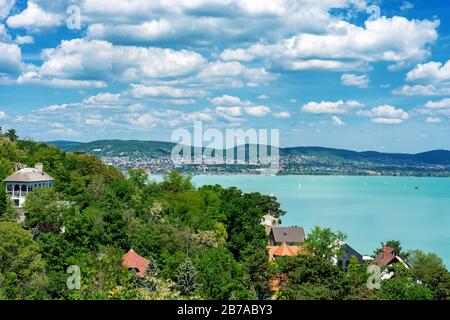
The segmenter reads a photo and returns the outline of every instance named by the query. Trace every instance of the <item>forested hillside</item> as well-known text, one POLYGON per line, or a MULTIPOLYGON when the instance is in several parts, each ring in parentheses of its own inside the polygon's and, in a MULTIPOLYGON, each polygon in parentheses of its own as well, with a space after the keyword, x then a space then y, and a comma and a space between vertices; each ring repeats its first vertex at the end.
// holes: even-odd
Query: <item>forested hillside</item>
POLYGON ((189 177, 173 172, 167 175, 161 183, 147 183, 148 178, 142 170, 132 170, 127 178, 114 167, 106 166, 99 159, 85 154, 67 153, 47 144, 19 140, 14 136, 1 135, 0 140, 0 180, 9 175, 17 162, 31 166, 38 162, 44 163, 45 171, 55 178, 54 188, 37 190, 29 195, 25 206, 27 220, 18 225, 15 213, 4 192, 0 192, 0 299, 269 299, 273 294, 269 286, 271 279, 284 279, 275 297, 283 299, 445 299, 449 297, 450 280, 449 274, 438 257, 417 252, 411 262, 417 266, 409 270, 399 269, 393 279, 385 282, 380 291, 369 290, 366 285, 368 275, 365 268, 352 261, 347 271, 331 263, 330 259, 334 254, 329 244, 346 238, 328 229, 317 228, 310 233, 305 245, 310 254, 282 258, 269 262, 267 248, 267 238, 261 222, 263 215, 268 214, 278 217, 285 213, 275 198, 256 193, 246 194, 235 188, 225 189, 219 186, 194 187, 189 177), (142 279, 121 265, 122 256, 131 249, 151 261, 142 279), (79 266, 81 273, 80 287, 71 288, 66 284, 72 275, 67 272, 69 266, 79 266))
MULTIPOLYGON (((7 258, 15 262, 9 266, 0 258, 0 298, 50 298, 101 299, 174 298, 179 296, 177 285, 180 275, 179 269, 186 264, 193 263, 198 283, 192 295, 198 298, 227 299, 236 298, 267 298, 270 294, 268 284, 268 261, 264 228, 260 224, 263 215, 268 212, 277 215, 283 214, 275 198, 254 194, 245 194, 236 189, 224 189, 218 186, 195 188, 189 178, 173 173, 167 176, 163 182, 146 184, 147 176, 139 170, 130 172, 130 178, 126 178, 115 168, 103 165, 99 159, 83 154, 66 153, 46 144, 21 141, 12 142, 6 138, 0 140, 0 179, 12 173, 14 163, 18 162, 32 166, 37 162, 42 162, 47 172, 55 178, 55 187, 51 189, 40 189, 29 196, 26 206, 27 218, 24 224, 20 226, 12 222, 3 222, 0 226, 0 255, 7 246, 19 247, 23 242, 27 245, 17 250, 23 250, 27 260, 22 261, 22 252, 18 257, 9 252, 7 258), (152 271, 146 283, 139 281, 121 266, 121 256, 131 248, 152 262, 152 271), (67 277, 66 268, 71 264, 81 267, 82 290, 68 290, 66 284, 67 277), (147 290, 148 285, 156 290, 147 290)), ((3 220, 8 220, 8 215, 2 214, 3 220)))

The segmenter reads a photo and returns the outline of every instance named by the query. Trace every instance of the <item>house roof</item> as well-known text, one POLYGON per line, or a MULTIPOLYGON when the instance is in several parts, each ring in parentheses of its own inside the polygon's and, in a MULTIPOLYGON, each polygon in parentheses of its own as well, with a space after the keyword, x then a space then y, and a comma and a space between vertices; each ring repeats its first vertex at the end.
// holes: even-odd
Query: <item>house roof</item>
POLYGON ((137 275, 143 277, 145 273, 145 271, 150 262, 150 261, 144 258, 138 254, 132 249, 129 250, 122 258, 122 265, 128 268, 129 269, 133 269, 137 271, 137 275))
POLYGON ((281 256, 296 256, 300 254, 309 254, 308 250, 304 247, 300 246, 290 246, 286 243, 281 244, 283 245, 277 246, 270 246, 268 247, 269 255, 269 260, 271 261, 274 257, 281 256))
POLYGON ((273 227, 271 233, 273 235, 275 242, 280 243, 286 242, 287 243, 297 243, 305 241, 305 233, 303 228, 301 227, 273 227))
POLYGON ((344 244, 342 248, 343 253, 342 256, 343 257, 350 257, 355 256, 359 259, 357 260, 362 260, 363 256, 358 252, 347 244, 344 244))
POLYGON ((296 255, 296 251, 295 251, 288 246, 287 243, 284 243, 276 249, 273 253, 274 256, 294 256, 296 255))
POLYGON ((14 173, 2 181, 7 182, 23 182, 27 183, 32 182, 41 182, 52 181, 54 180, 51 176, 44 172, 42 172, 34 168, 26 168, 19 170, 14 173))
POLYGON ((390 264, 394 261, 398 259, 397 258, 393 253, 395 249, 392 248, 387 246, 384 246, 382 250, 374 260, 374 263, 379 266, 382 267, 386 266, 390 264))

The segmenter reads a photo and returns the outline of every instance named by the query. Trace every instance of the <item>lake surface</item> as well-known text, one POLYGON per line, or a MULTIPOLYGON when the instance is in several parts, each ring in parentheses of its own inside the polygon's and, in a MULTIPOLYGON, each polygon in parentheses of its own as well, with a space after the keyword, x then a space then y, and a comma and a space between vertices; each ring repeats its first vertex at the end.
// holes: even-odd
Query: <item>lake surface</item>
POLYGON ((446 265, 450 267, 450 178, 380 177, 306 176, 245 176, 241 175, 231 176, 220 175, 216 176, 196 176, 192 179, 197 186, 212 184, 219 184, 225 187, 235 186, 246 192, 258 192, 276 196, 287 214, 282 219, 282 225, 287 226, 294 225, 303 226, 307 232, 316 225, 342 231, 348 235, 348 244, 362 254, 372 254, 382 241, 400 240, 404 249, 420 249, 427 252, 435 252, 443 259, 446 265))

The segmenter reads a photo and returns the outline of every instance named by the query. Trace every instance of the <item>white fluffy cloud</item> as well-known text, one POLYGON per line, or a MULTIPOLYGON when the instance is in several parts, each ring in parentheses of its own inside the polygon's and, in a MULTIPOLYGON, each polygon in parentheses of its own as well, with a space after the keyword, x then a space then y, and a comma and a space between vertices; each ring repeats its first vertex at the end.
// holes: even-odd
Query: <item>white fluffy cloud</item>
POLYGON ((66 84, 70 87, 80 87, 86 84, 96 83, 99 88, 110 82, 131 82, 152 83, 148 88, 139 87, 134 91, 140 91, 149 95, 158 95, 157 90, 163 95, 178 97, 205 95, 201 90, 185 90, 170 88, 181 85, 189 85, 217 87, 254 87, 275 79, 276 75, 268 72, 263 68, 249 68, 238 62, 208 62, 203 56, 196 52, 187 50, 177 50, 154 47, 120 46, 106 41, 79 39, 63 41, 57 48, 42 50, 43 65, 21 76, 20 83, 41 83, 45 85, 57 85, 62 86, 66 84), (156 81, 159 85, 154 85, 156 81))
POLYGON ((234 122, 238 121, 242 121, 242 118, 240 118, 243 114, 242 108, 237 106, 231 107, 218 106, 216 109, 216 113, 220 116, 229 121, 233 121, 234 122))
POLYGON ((7 17, 15 3, 15 0, 0 0, 0 20, 1 20, 7 17))
POLYGON ((396 125, 397 124, 401 124, 403 121, 403 119, 387 118, 373 118, 372 117, 371 122, 379 124, 392 124, 396 125))
POLYGON ((450 108, 450 98, 445 98, 439 101, 428 101, 425 106, 427 108, 435 109, 446 108, 450 108))
POLYGON ((51 13, 44 10, 34 1, 28 1, 26 9, 18 14, 13 16, 10 16, 7 20, 7 25, 11 28, 24 28, 32 30, 40 30, 44 28, 52 28, 57 27, 61 25, 64 17, 60 14, 51 13))
POLYGON ((409 113, 402 109, 394 107, 390 105, 383 105, 370 109, 372 110, 361 110, 357 112, 357 115, 371 117, 371 121, 375 123, 386 124, 399 124, 410 117, 409 113))
POLYGON ((336 116, 332 116, 331 120, 334 125, 339 126, 344 126, 345 124, 340 118, 336 116))
POLYGON ((412 70, 408 72, 406 77, 407 81, 416 81, 421 80, 419 81, 434 82, 441 82, 450 81, 450 60, 448 60, 444 65, 440 62, 430 62, 423 64, 419 64, 412 70))
POLYGON ((119 103, 121 95, 120 94, 104 93, 100 93, 98 94, 90 97, 84 100, 85 105, 86 104, 99 105, 113 105, 119 103))
POLYGON ((235 87, 239 88, 244 86, 251 87, 259 86, 259 85, 276 79, 277 75, 270 73, 264 68, 251 68, 247 67, 241 63, 236 61, 229 62, 215 61, 207 64, 199 73, 196 77, 197 80, 205 84, 213 85, 215 84, 221 86, 235 87))
POLYGON ((17 36, 13 43, 15 43, 19 45, 29 44, 33 44, 34 42, 34 38, 32 36, 28 35, 24 36, 17 36))
POLYGON ((256 117, 263 117, 270 113, 271 111, 271 109, 269 107, 260 105, 262 106, 255 106, 245 107, 244 109, 247 114, 256 117))
POLYGON ((433 61, 423 64, 419 64, 413 69, 406 74, 406 81, 419 83, 412 85, 406 85, 395 90, 392 93, 409 96, 429 96, 450 95, 450 59, 445 64, 433 61))
POLYGON ((209 102, 214 105, 221 106, 230 106, 234 105, 239 106, 239 105, 248 104, 248 102, 243 103, 239 97, 237 97, 228 95, 224 95, 222 96, 208 99, 209 102))
POLYGON ((400 88, 395 89, 393 92, 395 94, 409 96, 435 96, 450 95, 450 87, 442 87, 429 84, 430 85, 412 85, 414 86, 407 85, 403 86, 400 88))
POLYGON ((355 86, 361 88, 366 88, 368 85, 369 81, 370 81, 368 76, 364 74, 359 76, 355 74, 343 74, 341 77, 341 83, 346 86, 355 86))
MULTIPOLYGON (((436 30, 440 21, 416 20, 409 20, 403 17, 395 16, 391 18, 382 17, 376 20, 366 21, 363 28, 344 21, 333 22, 327 26, 327 32, 322 34, 300 33, 291 38, 285 39, 273 44, 260 44, 252 45, 244 51, 236 51, 237 55, 249 57, 270 59, 274 63, 280 64, 284 67, 296 70, 310 68, 325 68, 337 70, 343 68, 338 63, 350 63, 338 60, 343 59, 368 62, 379 61, 393 62, 400 65, 407 61, 420 61, 429 55, 429 44, 433 43, 438 37, 436 30)), ((229 50, 222 54, 232 56, 233 52, 229 50)), ((355 64, 354 68, 362 66, 355 64)))
POLYGON ((43 50, 42 57, 45 61, 40 68, 32 74, 27 75, 24 80, 29 82, 50 81, 51 79, 77 81, 122 81, 126 82, 140 80, 174 77, 188 75, 196 71, 205 63, 205 59, 197 53, 185 50, 176 51, 171 49, 164 49, 151 47, 147 48, 130 46, 117 46, 105 41, 90 41, 82 39, 63 41, 58 48, 43 50))
POLYGON ((22 58, 21 51, 20 47, 15 44, 11 44, 5 43, 0 42, 0 73, 12 73, 20 71, 22 67, 22 58))
POLYGON ((6 119, 7 118, 7 114, 3 111, 0 111, 0 119, 6 119))
POLYGON ((17 80, 17 84, 29 84, 40 85, 58 88, 73 88, 77 89, 90 88, 97 88, 95 89, 104 88, 108 85, 103 81, 89 80, 78 80, 68 79, 52 78, 48 78, 44 77, 41 73, 34 71, 28 71, 19 76, 17 80))
POLYGON ((133 84, 130 92, 132 96, 136 98, 153 97, 161 97, 182 98, 197 97, 201 97, 206 96, 207 92, 203 90, 196 90, 184 88, 177 88, 170 86, 155 86, 135 85, 133 84))
POLYGON ((304 105, 301 110, 306 113, 319 114, 343 114, 353 109, 363 107, 363 104, 357 101, 350 100, 348 101, 338 100, 340 101, 332 102, 325 101, 317 102, 310 102, 304 105))
MULTIPOLYGON (((197 0, 193 1, 183 0, 155 1, 135 0, 85 0, 80 3, 84 15, 89 23, 88 37, 112 41, 166 41, 171 40, 184 41, 189 40, 190 44, 201 44, 212 41, 226 41, 230 40, 247 42, 265 38, 274 38, 283 33, 305 31, 323 32, 326 25, 335 18, 330 14, 330 9, 341 9, 350 8, 360 11, 366 9, 366 0, 313 1, 283 0, 260 1, 250 0, 197 0)), ((246 61, 245 55, 239 55, 233 54, 227 57, 225 53, 224 59, 229 60, 246 61)))

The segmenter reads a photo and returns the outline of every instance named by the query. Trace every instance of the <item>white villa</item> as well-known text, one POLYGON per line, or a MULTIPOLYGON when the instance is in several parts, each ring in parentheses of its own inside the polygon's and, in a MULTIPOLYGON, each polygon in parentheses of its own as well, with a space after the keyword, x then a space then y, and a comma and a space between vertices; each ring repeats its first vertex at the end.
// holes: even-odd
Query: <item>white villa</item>
POLYGON ((28 194, 38 188, 48 188, 53 186, 54 179, 51 176, 44 172, 43 164, 37 163, 34 168, 23 168, 17 171, 3 181, 5 184, 7 193, 12 200, 15 207, 19 208, 23 208, 28 194))

